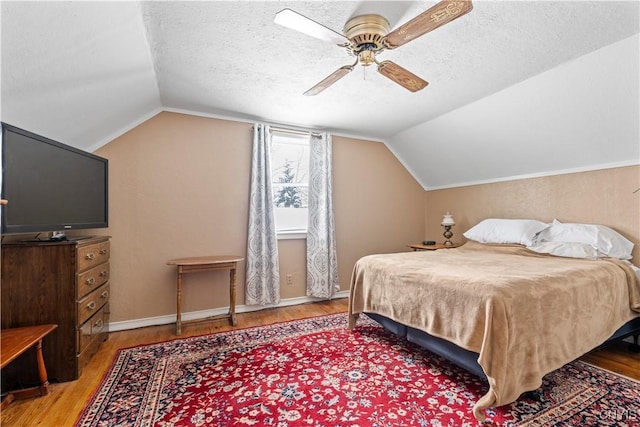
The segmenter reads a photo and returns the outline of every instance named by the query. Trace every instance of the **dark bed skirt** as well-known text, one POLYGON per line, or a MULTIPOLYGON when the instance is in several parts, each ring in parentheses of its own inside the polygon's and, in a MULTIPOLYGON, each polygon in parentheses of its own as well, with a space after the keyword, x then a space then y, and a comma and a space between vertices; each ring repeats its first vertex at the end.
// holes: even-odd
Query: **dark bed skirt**
MULTIPOLYGON (((384 316, 373 313, 363 313, 371 318, 393 333, 406 339, 454 363, 479 377, 486 379, 486 375, 477 361, 479 354, 462 348, 446 340, 432 336, 425 332, 399 323, 384 316)), ((620 328, 606 341, 598 348, 603 347, 612 342, 623 339, 629 336, 640 334, 640 317, 636 317, 625 324, 620 328)))

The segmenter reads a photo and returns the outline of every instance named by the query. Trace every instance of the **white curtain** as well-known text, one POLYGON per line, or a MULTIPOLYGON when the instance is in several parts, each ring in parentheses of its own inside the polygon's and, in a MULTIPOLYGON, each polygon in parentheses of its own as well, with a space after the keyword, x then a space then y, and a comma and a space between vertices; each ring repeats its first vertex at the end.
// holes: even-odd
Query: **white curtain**
POLYGON ((331 135, 327 133, 312 134, 310 142, 309 192, 308 207, 307 252, 307 295, 322 298, 331 298, 339 289, 334 221, 332 199, 332 142, 331 135))
POLYGON ((250 197, 248 235, 246 263, 246 297, 245 304, 250 305, 257 305, 278 304, 280 300, 279 268, 277 240, 274 213, 272 190, 270 153, 271 133, 268 125, 254 124, 254 130, 250 197))

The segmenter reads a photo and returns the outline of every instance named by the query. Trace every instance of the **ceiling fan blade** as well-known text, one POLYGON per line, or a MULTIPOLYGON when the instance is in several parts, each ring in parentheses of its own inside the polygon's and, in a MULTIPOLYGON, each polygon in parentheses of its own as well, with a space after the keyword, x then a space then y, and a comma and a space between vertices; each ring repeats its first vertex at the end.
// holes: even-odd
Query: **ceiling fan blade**
POLYGON ((321 40, 327 41, 342 46, 346 46, 351 42, 343 35, 319 23, 296 12, 290 9, 286 8, 275 14, 274 22, 285 27, 301 32, 321 40))
POLYGON ((309 96, 313 96, 318 94, 333 84, 353 70, 354 66, 352 65, 348 65, 342 67, 335 71, 327 77, 310 89, 305 92, 304 95, 309 96))
POLYGON ((391 61, 385 60, 385 61, 378 63, 378 70, 381 74, 402 86, 412 92, 416 92, 424 88, 429 84, 426 81, 400 66, 391 61))
POLYGON ((385 39, 385 43, 389 50, 400 46, 433 30, 471 11, 473 7, 471 0, 444 0, 399 27, 388 34, 385 39))

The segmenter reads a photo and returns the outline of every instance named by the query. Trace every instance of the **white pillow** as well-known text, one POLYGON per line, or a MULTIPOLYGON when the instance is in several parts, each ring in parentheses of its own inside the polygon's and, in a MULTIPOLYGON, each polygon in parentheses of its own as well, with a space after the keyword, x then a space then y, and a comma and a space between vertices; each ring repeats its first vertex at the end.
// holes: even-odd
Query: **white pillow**
POLYGON ((540 253, 544 253, 562 257, 596 259, 603 256, 592 246, 588 244, 571 242, 554 242, 546 241, 544 242, 540 242, 527 248, 531 250, 540 253))
POLYGON ((490 218, 482 221, 464 233, 462 234, 467 238, 482 243, 514 243, 529 246, 533 245, 533 240, 537 233, 549 227, 549 224, 537 220, 521 219, 498 219, 490 218))
POLYGON ((631 259, 631 254, 634 244, 612 229, 602 225, 571 223, 562 223, 555 218, 550 227, 540 233, 537 239, 538 242, 566 242, 581 243, 590 245, 601 253, 609 257, 626 260, 631 259))

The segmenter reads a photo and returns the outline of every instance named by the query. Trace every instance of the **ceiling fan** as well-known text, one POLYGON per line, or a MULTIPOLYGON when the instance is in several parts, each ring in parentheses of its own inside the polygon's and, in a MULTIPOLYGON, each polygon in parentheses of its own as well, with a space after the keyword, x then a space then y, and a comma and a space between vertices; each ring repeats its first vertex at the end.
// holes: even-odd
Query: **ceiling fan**
POLYGON ((275 15, 274 22, 278 24, 328 42, 334 43, 347 49, 348 53, 357 58, 353 64, 342 66, 303 94, 308 96, 316 95, 352 71, 358 62, 364 67, 376 63, 378 72, 412 92, 418 91, 429 85, 426 81, 402 67, 389 60, 379 62, 376 58, 376 54, 399 47, 471 11, 473 6, 471 0, 443 0, 389 33, 390 25, 384 17, 376 14, 369 14, 357 16, 347 21, 341 34, 290 9, 284 9, 275 15))

